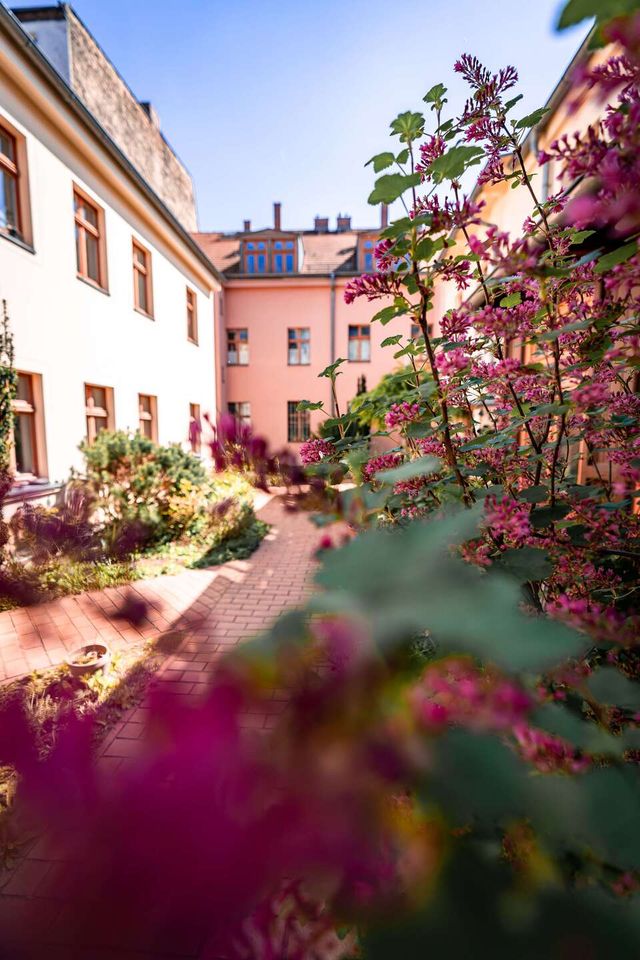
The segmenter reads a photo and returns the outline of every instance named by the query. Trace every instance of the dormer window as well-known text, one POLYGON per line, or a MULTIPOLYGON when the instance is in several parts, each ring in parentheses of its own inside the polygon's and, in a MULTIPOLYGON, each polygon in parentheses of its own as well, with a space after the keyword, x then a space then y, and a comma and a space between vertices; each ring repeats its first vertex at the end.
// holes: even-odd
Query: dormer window
POLYGON ((279 273, 292 273, 294 270, 294 242, 291 240, 277 240, 273 242, 273 261, 272 272, 279 273))
POLYGON ((245 240, 243 246, 244 272, 248 274, 283 273, 294 273, 296 266, 295 243, 294 239, 245 240))
POLYGON ((375 254, 376 238, 370 237, 362 237, 359 239, 358 252, 359 271, 369 274, 376 272, 376 268, 375 254))
POLYGON ((267 243, 264 241, 247 241, 245 244, 245 272, 250 273, 263 273, 267 272, 267 243))

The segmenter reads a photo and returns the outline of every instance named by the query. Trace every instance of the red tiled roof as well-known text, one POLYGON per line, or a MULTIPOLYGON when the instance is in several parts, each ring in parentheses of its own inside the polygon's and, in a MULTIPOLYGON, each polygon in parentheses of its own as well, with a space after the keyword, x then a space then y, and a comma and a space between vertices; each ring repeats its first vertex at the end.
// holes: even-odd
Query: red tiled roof
MULTIPOLYGON (((301 244, 300 268, 297 274, 302 276, 325 275, 332 273, 348 273, 353 274, 357 272, 357 259, 356 254, 358 237, 363 234, 375 236, 377 231, 371 230, 350 231, 322 233, 311 231, 278 231, 279 236, 295 237, 301 244)), ((241 233, 233 235, 217 232, 193 234, 194 238, 217 268, 227 276, 241 275, 241 264, 240 249, 242 240, 249 237, 254 238, 273 235, 276 231, 269 229, 248 234, 241 233)))

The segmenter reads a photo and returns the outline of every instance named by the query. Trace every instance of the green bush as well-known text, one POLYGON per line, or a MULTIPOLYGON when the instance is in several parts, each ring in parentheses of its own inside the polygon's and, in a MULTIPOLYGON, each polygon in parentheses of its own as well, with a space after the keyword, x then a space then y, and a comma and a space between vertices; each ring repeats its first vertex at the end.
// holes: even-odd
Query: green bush
POLYGON ((95 498, 96 507, 101 511, 107 537, 117 540, 123 527, 134 525, 138 528, 140 542, 150 544, 167 542, 189 533, 196 533, 205 524, 209 492, 207 473, 200 460, 177 445, 161 446, 138 434, 102 431, 91 445, 84 443, 80 446, 86 460, 86 480, 95 498))

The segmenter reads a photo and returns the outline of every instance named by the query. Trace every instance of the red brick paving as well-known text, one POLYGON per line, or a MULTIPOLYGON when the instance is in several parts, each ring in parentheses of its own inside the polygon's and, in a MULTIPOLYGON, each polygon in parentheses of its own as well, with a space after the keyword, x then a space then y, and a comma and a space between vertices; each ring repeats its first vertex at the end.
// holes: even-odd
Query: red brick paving
MULTIPOLYGON (((267 626, 280 612, 303 601, 310 591, 314 568, 313 554, 320 538, 305 514, 287 511, 281 499, 272 499, 259 512, 261 518, 272 525, 271 532, 250 560, 236 561, 208 570, 196 570, 75 597, 66 598, 34 608, 0 613, 0 684, 29 672, 63 662, 68 652, 84 642, 101 639, 115 650, 156 638, 169 631, 183 634, 178 651, 165 661, 155 680, 163 689, 185 698, 197 697, 206 689, 208 678, 220 654, 267 626), (148 603, 146 618, 138 627, 112 616, 131 592, 148 603)), ((29 959, 35 957, 23 917, 28 913, 29 901, 60 866, 46 837, 36 842, 15 869, 0 875, 0 944, 15 943, 14 952, 2 953, 2 960, 23 957, 20 944, 27 945, 29 959)), ((163 950, 136 950, 64 946, 64 937, 52 932, 64 928, 64 911, 70 906, 39 897, 42 917, 51 913, 51 942, 42 946, 42 960, 126 960, 168 957, 216 957, 211 952, 201 953, 188 930, 179 944, 163 945, 163 950)), ((117 769, 121 764, 134 762, 148 712, 143 704, 130 710, 102 742, 97 763, 106 771, 117 769)), ((271 709, 244 717, 246 728, 269 728, 286 705, 286 694, 274 691, 271 709)))

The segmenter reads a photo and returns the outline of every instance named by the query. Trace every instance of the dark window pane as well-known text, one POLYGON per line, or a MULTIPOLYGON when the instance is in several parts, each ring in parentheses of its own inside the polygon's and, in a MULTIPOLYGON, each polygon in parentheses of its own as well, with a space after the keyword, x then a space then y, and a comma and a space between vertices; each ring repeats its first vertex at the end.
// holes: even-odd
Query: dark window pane
POLYGON ((98 284, 100 281, 99 250, 99 242, 97 238, 90 234, 85 232, 86 253, 87 261, 87 276, 98 284))
POLYGON ((91 206, 85 203, 82 208, 82 214, 84 218, 88 223, 97 228, 98 225, 97 210, 91 206))
POLYGON ((136 270, 137 300, 137 304, 140 309, 148 313, 147 283, 146 285, 146 277, 136 270))
POLYGON ((286 272, 293 272, 294 267, 293 266, 294 261, 293 260, 293 255, 289 254, 286 257, 286 272))
POLYGON ((94 406, 106 409, 106 393, 105 388, 95 386, 89 388, 89 401, 93 401, 94 406))
POLYGON ((33 432, 33 415, 26 413, 19 413, 14 415, 14 442, 16 465, 18 473, 36 473, 36 467, 33 432))
POLYGON ((274 272, 282 272, 283 266, 283 259, 282 254, 277 254, 274 258, 274 272))
POLYGON ((18 381, 16 394, 16 398, 27 403, 32 404, 33 402, 32 389, 32 381, 30 376, 23 374, 18 374, 18 381))
POLYGON ((4 154, 8 159, 15 163, 16 159, 15 152, 15 141, 13 137, 4 130, 0 129, 0 153, 4 154))
POLYGON ((17 230, 18 226, 18 209, 17 186, 15 178, 6 172, 0 173, 0 229, 12 229, 17 230))

